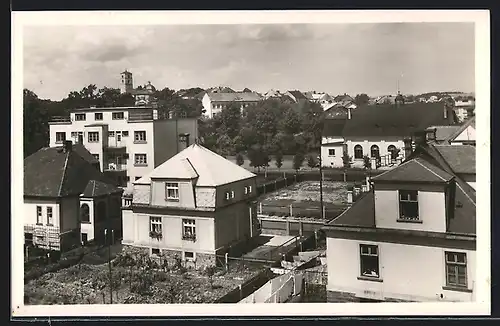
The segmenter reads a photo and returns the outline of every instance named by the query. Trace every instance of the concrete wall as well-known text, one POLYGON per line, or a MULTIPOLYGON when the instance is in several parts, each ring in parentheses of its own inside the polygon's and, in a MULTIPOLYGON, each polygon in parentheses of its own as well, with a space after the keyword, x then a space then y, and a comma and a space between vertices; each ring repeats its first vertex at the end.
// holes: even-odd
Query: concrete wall
POLYGON ((95 209, 94 202, 91 198, 80 199, 80 212, 83 211, 81 207, 85 204, 89 206, 89 222, 81 222, 81 233, 85 233, 87 234, 87 238, 89 241, 93 240, 95 236, 94 233, 94 229, 95 209))
POLYGON ((189 251, 203 253, 214 253, 215 249, 214 222, 213 218, 193 217, 186 217, 170 215, 150 214, 134 213, 127 211, 123 217, 123 243, 131 245, 164 249, 170 250, 189 251), (196 241, 182 240, 182 219, 195 219, 196 231, 196 241), (162 240, 151 239, 149 235, 150 229, 150 217, 159 217, 162 221, 162 240))
POLYGON ((155 206, 176 207, 195 208, 195 196, 194 192, 193 181, 189 180, 185 181, 173 180, 152 180, 151 185, 151 200, 152 200, 151 204, 155 206), (179 190, 179 201, 171 201, 166 199, 166 183, 177 183, 179 190))
POLYGON ((459 144, 462 142, 472 141, 476 141, 476 131, 474 127, 472 126, 468 126, 468 127, 450 143, 455 144, 459 144))
POLYGON ((375 218, 376 226, 382 228, 405 229, 438 232, 446 232, 445 197, 444 191, 418 191, 418 197, 419 217, 422 223, 398 222, 399 216, 399 196, 397 190, 379 190, 375 189, 375 218))
POLYGON ((80 211, 80 197, 69 197, 61 199, 61 219, 60 221, 61 233, 64 232, 76 229, 80 229, 79 217, 80 211))
POLYGON ((249 200, 255 198, 257 193, 256 190, 256 177, 248 179, 239 181, 224 185, 218 186, 216 189, 216 206, 217 208, 229 205, 242 200, 249 200), (227 201, 224 193, 234 191, 234 198, 227 201), (251 186, 251 193, 246 195, 244 192, 245 186, 251 186))
POLYGON ((407 245, 380 242, 380 243, 343 239, 327 238, 328 280, 327 290, 352 293, 359 297, 378 300, 384 300, 388 298, 412 301, 475 301, 475 251, 471 251, 455 249, 450 250, 442 248, 407 245), (467 271, 468 287, 473 293, 452 291, 443 289, 446 285, 445 256, 445 251, 462 252, 467 253, 467 271), (379 257, 380 282, 358 279, 360 275, 360 243, 378 245, 379 257))
POLYGON ((33 225, 37 224, 37 211, 36 207, 39 206, 42 208, 42 225, 47 225, 47 207, 52 207, 53 221, 53 226, 58 228, 60 225, 60 212, 59 205, 57 200, 44 200, 28 199, 24 199, 24 225, 33 225))
POLYGON ((245 202, 241 202, 221 209, 216 212, 215 225, 215 247, 218 248, 224 247, 232 243, 245 240, 250 238, 251 226, 250 205, 245 202))
POLYGON ((349 155, 352 156, 354 162, 353 166, 359 167, 363 167, 363 159, 354 159, 354 147, 357 145, 361 145, 363 149, 363 155, 366 155, 370 157, 372 145, 378 145, 379 149, 380 156, 389 155, 388 146, 393 145, 398 149, 400 149, 400 155, 404 155, 404 148, 403 137, 388 137, 385 139, 376 139, 372 137, 368 137, 362 138, 350 138, 346 139, 347 149, 349 155))

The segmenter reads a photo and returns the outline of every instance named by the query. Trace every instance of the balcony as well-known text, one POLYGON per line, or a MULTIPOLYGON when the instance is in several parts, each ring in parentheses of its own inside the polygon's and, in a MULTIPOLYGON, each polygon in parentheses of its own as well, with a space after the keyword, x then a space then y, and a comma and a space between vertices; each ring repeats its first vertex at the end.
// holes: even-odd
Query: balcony
POLYGON ((71 120, 69 116, 55 116, 51 118, 52 119, 47 122, 50 124, 70 124, 72 123, 71 120))
POLYGON ((113 141, 108 141, 108 142, 105 146, 106 149, 111 150, 125 150, 126 148, 126 142, 124 141, 119 141, 115 140, 113 141))
POLYGON ((105 164, 103 168, 105 172, 123 172, 127 170, 127 168, 126 164, 108 163, 106 166, 105 164))

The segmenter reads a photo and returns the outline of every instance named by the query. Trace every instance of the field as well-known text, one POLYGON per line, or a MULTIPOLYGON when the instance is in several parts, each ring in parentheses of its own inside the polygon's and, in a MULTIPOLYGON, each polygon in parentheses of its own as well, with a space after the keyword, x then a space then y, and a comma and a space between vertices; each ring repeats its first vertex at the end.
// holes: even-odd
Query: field
MULTIPOLYGON (((304 181, 265 195, 260 198, 260 207, 262 210, 262 214, 273 216, 290 216, 290 204, 292 207, 292 216, 296 217, 317 219, 321 217, 320 200, 319 181, 304 181)), ((347 183, 332 181, 323 181, 323 200, 325 212, 325 218, 330 219, 336 217, 347 208, 347 183)))
MULTIPOLYGON (((140 303, 206 303, 213 302, 249 279, 259 271, 259 267, 253 267, 235 262, 231 264, 228 272, 221 268, 214 271, 213 276, 203 271, 188 269, 181 266, 161 266, 151 262, 144 256, 140 257, 125 250, 112 261, 113 304, 140 303)), ((95 265, 83 263, 52 273, 48 273, 25 284, 25 304, 95 304, 110 303, 109 278, 109 264, 103 264, 95 265)))
MULTIPOLYGON (((268 203, 281 202, 287 205, 302 202, 319 202, 320 200, 319 181, 305 181, 303 182, 296 183, 290 186, 264 196, 260 199, 264 203, 268 203)), ((342 205, 347 203, 347 183, 331 181, 323 181, 323 202, 342 205)))

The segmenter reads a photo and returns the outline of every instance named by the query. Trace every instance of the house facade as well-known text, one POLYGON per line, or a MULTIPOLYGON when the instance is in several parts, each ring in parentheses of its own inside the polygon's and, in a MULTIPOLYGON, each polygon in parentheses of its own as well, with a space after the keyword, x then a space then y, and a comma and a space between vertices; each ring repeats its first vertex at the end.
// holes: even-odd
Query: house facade
POLYGON ((328 302, 420 302, 431 301, 470 302, 475 300, 476 240, 475 190, 450 169, 451 156, 444 160, 434 145, 425 144, 419 140, 414 151, 402 164, 371 179, 371 190, 364 194, 345 212, 325 226, 327 237, 328 283, 328 302))
POLYGON ((232 104, 236 104, 240 106, 241 111, 248 107, 256 106, 264 98, 258 94, 254 92, 208 92, 203 96, 202 101, 203 108, 205 117, 212 118, 219 113, 225 108, 232 104))
POLYGON ((71 141, 66 141, 63 146, 44 148, 24 159, 24 227, 25 243, 42 248, 60 251, 65 251, 88 241, 97 240, 103 240, 104 229, 114 230, 117 239, 121 233, 121 208, 111 203, 120 203, 123 190, 113 186, 93 162, 88 160, 81 153, 84 149, 74 150, 71 141), (93 209, 97 204, 97 210, 93 209))
POLYGON ((409 139, 415 130, 423 130, 433 125, 447 126, 457 124, 456 116, 451 108, 441 103, 416 103, 406 104, 402 101, 395 104, 381 105, 370 105, 359 107, 354 110, 346 108, 328 110, 323 129, 322 146, 322 162, 324 166, 336 168, 343 167, 343 157, 345 152, 350 158, 352 167, 364 167, 364 156, 368 156, 371 161, 375 161, 374 168, 381 167, 389 167, 399 164, 405 157, 405 148, 411 145, 405 144, 405 139, 409 139))
POLYGON ((193 144, 158 167, 149 174, 134 183, 132 203, 123 213, 123 244, 143 248, 153 255, 161 255, 171 258, 177 256, 184 261, 200 266, 215 264, 216 255, 223 255, 230 247, 246 241, 257 235, 256 205, 254 201, 256 197, 256 175, 197 144, 193 144))
POLYGON ((74 143, 80 143, 99 161, 101 170, 122 187, 132 186, 132 182, 152 171, 155 167, 167 160, 195 141, 198 136, 198 124, 196 118, 168 118, 158 117, 158 111, 152 108, 124 107, 95 108, 72 109, 69 117, 56 118, 49 122, 49 147, 60 146, 66 140, 70 140, 74 143))

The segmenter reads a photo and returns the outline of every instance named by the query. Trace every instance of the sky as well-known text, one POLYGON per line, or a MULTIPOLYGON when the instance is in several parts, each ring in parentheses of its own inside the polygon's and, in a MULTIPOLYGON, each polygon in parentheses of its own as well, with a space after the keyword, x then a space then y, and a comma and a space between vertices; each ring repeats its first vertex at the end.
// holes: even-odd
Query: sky
POLYGON ((23 31, 24 87, 33 91, 41 98, 60 100, 73 90, 80 90, 88 84, 119 88, 120 73, 126 69, 133 73, 134 87, 150 82, 158 89, 166 87, 177 90, 182 88, 228 86, 236 90, 247 88, 263 93, 271 89, 327 92, 333 95, 345 93, 353 95, 364 93, 373 96, 397 93, 398 80, 403 94, 417 94, 433 91, 452 91, 475 92, 474 23, 359 23, 354 24, 291 24, 187 25, 95 26, 47 26, 25 27, 23 31))

